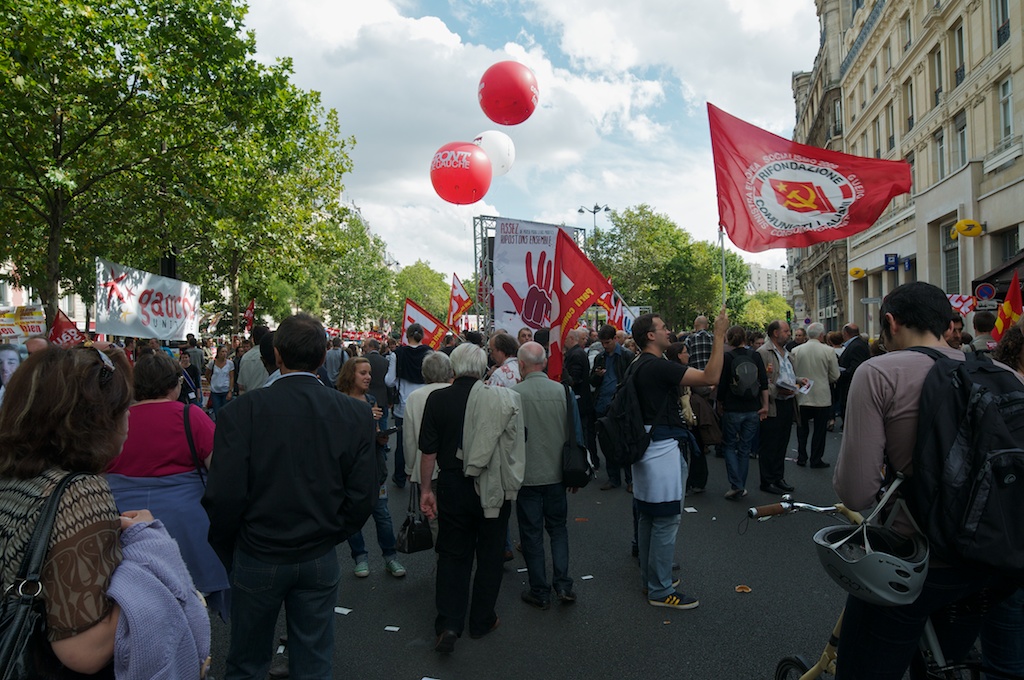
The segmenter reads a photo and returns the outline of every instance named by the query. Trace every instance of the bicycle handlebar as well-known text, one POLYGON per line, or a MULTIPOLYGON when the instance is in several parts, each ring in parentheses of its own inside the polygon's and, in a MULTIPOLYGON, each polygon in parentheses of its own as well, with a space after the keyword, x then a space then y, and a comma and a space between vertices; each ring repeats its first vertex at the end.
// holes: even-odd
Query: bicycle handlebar
POLYGON ((860 514, 850 510, 840 503, 829 506, 817 506, 805 503, 793 501, 791 496, 784 495, 781 502, 749 508, 747 512, 748 517, 752 519, 759 519, 802 511, 808 511, 820 514, 842 514, 856 524, 861 523, 862 519, 860 514))

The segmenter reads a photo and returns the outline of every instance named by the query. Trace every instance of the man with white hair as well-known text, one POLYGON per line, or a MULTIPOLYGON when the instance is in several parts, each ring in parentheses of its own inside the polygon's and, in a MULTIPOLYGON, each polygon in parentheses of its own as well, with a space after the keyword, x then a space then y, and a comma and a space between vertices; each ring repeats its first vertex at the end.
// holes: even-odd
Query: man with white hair
POLYGON ((832 410, 831 385, 837 381, 840 374, 837 356, 832 348, 821 341, 825 331, 822 323, 812 323, 806 330, 808 341, 795 347, 790 353, 795 373, 812 381, 809 393, 798 393, 799 420, 797 428, 798 450, 797 465, 804 466, 808 463, 807 441, 812 421, 814 430, 810 453, 810 468, 828 468, 830 464, 823 460, 827 423, 832 410))
POLYGON ((481 381, 487 369, 487 356, 482 348, 465 342, 453 351, 450 358, 455 378, 450 387, 430 393, 425 404, 419 438, 421 455, 420 480, 430 480, 438 467, 436 497, 430 484, 421 484, 420 507, 429 519, 438 518, 435 634, 435 651, 441 654, 452 654, 456 641, 468 625, 470 637, 479 638, 498 628, 499 620, 494 610, 502 579, 505 540, 512 503, 522 479, 525 447, 520 395, 510 389, 487 387, 481 381), (472 582, 472 603, 468 602, 472 582))
POLYGON ((526 563, 530 588, 522 592, 521 599, 537 609, 546 610, 550 607, 552 584, 558 600, 565 605, 576 601, 568 571, 568 549, 566 488, 562 484, 563 445, 567 438, 567 423, 570 415, 575 425, 571 435, 581 442, 583 437, 574 398, 567 400, 566 388, 559 383, 549 379, 544 372, 547 361, 544 348, 536 342, 527 342, 518 349, 519 367, 524 380, 511 388, 521 396, 524 424, 529 435, 526 444, 526 462, 523 482, 516 504, 522 551, 526 563), (553 583, 547 579, 544 539, 545 528, 550 539, 553 573, 553 583), (572 414, 567 413, 567 402, 572 408, 572 414))

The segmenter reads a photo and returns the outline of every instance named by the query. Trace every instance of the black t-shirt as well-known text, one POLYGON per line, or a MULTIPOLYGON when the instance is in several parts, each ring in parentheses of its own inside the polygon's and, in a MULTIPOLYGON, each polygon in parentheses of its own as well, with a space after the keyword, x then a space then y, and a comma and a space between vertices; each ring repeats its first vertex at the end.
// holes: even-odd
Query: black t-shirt
POLYGON ((738 347, 725 352, 722 372, 717 392, 717 399, 722 405, 723 411, 730 412, 757 412, 761 407, 761 397, 760 392, 754 398, 744 399, 733 394, 730 386, 732 374, 733 357, 741 355, 749 356, 757 366, 759 390, 768 390, 767 374, 762 358, 756 351, 743 347, 738 347))
POLYGON ((645 353, 637 359, 637 365, 632 369, 645 425, 665 425, 684 427, 679 396, 680 382, 689 367, 663 358, 657 358, 645 353))
POLYGON ((471 390, 478 379, 470 377, 460 377, 449 387, 432 392, 428 397, 425 404, 419 436, 419 449, 428 454, 437 453, 437 464, 440 470, 462 470, 464 464, 455 456, 461 442, 467 406, 471 390))

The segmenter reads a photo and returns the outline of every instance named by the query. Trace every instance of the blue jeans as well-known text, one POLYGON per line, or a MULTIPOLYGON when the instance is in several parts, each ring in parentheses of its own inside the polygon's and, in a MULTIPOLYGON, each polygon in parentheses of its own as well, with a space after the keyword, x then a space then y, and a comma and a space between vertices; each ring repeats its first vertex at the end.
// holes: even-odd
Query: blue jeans
POLYGON ((735 412, 725 411, 722 416, 723 437, 722 450, 725 460, 728 480, 732 490, 744 490, 747 480, 750 456, 754 438, 759 428, 759 417, 757 411, 747 412, 735 412))
POLYGON ((289 668, 291 677, 333 679, 334 621, 340 572, 337 555, 333 549, 319 558, 296 564, 269 564, 235 549, 231 576, 232 599, 230 644, 226 662, 225 677, 229 680, 266 678, 274 650, 274 632, 281 605, 285 604, 289 647, 289 668))
POLYGON ((638 514, 638 529, 637 538, 642 585, 648 589, 648 599, 663 599, 675 591, 672 585, 672 564, 674 559, 675 543, 681 515, 653 516, 641 511, 638 514))
POLYGON ((573 581, 568 575, 569 545, 566 525, 567 515, 566 488, 560 483, 546 485, 521 487, 516 502, 516 509, 523 555, 526 563, 531 591, 533 595, 544 601, 549 601, 552 583, 557 592, 572 592, 573 581), (547 579, 544 539, 545 530, 549 537, 552 558, 553 578, 551 583, 547 579))
POLYGON ((990 680, 1015 675, 1024 677, 1024 588, 1020 588, 1016 592, 986 615, 981 630, 982 653, 986 666, 1006 674, 988 673, 986 677, 990 680))
MULTIPOLYGON (((929 569, 922 592, 911 605, 884 607, 871 604, 848 595, 838 650, 840 661, 837 667, 837 680, 901 680, 916 651, 927 620, 934 613, 952 604, 971 597, 987 587, 1000 587, 999 579, 969 570, 947 567, 929 569)), ((960 661, 965 657, 977 638, 982 623, 979 613, 963 613, 952 619, 942 616, 932 619, 941 648, 948 661, 960 661)))
POLYGON ((211 392, 211 400, 210 398, 213 419, 216 420, 216 416, 219 410, 225 406, 227 401, 228 392, 219 393, 215 392, 211 392))
MULTIPOLYGON (((379 497, 373 508, 372 515, 376 528, 377 541, 385 561, 396 555, 396 541, 392 518, 389 511, 387 494, 385 490, 383 497, 379 497)), ((352 558, 357 563, 368 556, 364 537, 361 529, 348 538, 352 558)), ((386 484, 382 489, 386 489, 386 484)))

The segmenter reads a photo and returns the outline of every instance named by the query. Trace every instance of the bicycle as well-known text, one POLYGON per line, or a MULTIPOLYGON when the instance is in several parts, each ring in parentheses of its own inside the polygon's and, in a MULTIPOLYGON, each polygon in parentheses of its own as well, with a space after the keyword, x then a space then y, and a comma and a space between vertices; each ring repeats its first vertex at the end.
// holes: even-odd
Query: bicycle
MULTIPOLYGON (((933 624, 928 620, 921 640, 920 649, 910 668, 910 679, 915 680, 980 680, 982 672, 988 671, 975 656, 962 663, 948 663, 943 655, 933 624)), ((845 609, 840 614, 827 643, 817 662, 811 666, 802 655, 789 656, 780 660, 775 669, 774 680, 815 680, 825 674, 835 675, 837 662, 837 649, 845 609)), ((792 500, 792 496, 785 494, 780 502, 749 508, 747 512, 749 518, 764 521, 773 517, 806 511, 834 516, 839 515, 847 519, 852 524, 860 524, 865 520, 860 513, 850 510, 840 503, 830 506, 817 506, 792 500)))

